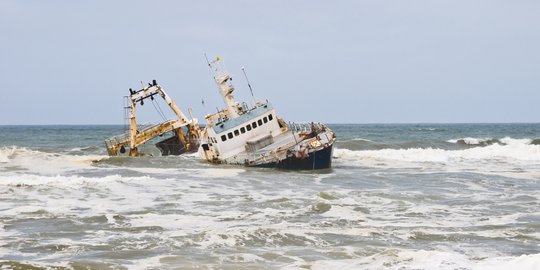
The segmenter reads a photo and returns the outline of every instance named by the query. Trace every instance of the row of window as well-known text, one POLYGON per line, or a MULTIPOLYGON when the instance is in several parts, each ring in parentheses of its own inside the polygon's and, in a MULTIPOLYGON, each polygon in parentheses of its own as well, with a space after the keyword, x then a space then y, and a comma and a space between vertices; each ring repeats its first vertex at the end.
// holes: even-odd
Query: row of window
POLYGON ((269 115, 262 118, 258 120, 246 125, 246 126, 239 129, 234 130, 234 132, 229 132, 226 136, 225 134, 221 136, 221 140, 224 142, 228 139, 232 139, 233 137, 238 136, 258 127, 258 126, 262 126, 264 124, 268 123, 268 122, 273 120, 273 118, 272 114, 269 114, 269 115))

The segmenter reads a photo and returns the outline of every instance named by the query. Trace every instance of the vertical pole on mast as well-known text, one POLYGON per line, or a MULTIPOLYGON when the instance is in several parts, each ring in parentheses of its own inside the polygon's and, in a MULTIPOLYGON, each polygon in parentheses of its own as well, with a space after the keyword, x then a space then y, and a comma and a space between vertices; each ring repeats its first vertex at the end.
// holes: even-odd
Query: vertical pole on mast
POLYGON ((253 105, 256 106, 256 102, 254 96, 253 91, 248 78, 244 67, 240 68, 242 69, 243 73, 248 84, 248 88, 249 87, 252 98, 253 105))

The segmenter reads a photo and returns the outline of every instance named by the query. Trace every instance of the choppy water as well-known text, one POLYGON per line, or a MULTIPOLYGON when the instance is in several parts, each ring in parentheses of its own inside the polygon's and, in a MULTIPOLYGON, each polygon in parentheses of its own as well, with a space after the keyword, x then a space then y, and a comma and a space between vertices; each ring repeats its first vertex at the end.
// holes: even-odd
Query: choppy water
POLYGON ((540 269, 540 124, 425 125, 331 125, 338 135, 333 170, 321 172, 289 172, 274 170, 212 165, 201 162, 195 156, 171 157, 108 158, 102 142, 104 138, 121 132, 121 126, 0 126, 0 264, 3 269, 24 269, 30 267, 64 269, 180 269, 189 268, 218 269, 540 269))

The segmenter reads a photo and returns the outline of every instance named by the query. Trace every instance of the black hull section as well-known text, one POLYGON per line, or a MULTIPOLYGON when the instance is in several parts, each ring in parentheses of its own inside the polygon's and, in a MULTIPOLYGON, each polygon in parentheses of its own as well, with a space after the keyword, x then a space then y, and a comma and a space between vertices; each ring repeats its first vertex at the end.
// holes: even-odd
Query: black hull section
POLYGON ((258 167, 275 168, 287 170, 316 170, 327 169, 331 168, 333 149, 333 144, 320 150, 310 153, 307 157, 303 158, 299 158, 293 155, 281 161, 272 163, 255 165, 254 167, 258 167))
POLYGON ((176 135, 171 137, 157 143, 156 142, 156 146, 161 152, 162 156, 175 155, 181 155, 187 153, 191 153, 196 152, 198 145, 195 141, 191 143, 192 147, 189 147, 192 149, 188 149, 182 144, 181 144, 179 139, 176 135))

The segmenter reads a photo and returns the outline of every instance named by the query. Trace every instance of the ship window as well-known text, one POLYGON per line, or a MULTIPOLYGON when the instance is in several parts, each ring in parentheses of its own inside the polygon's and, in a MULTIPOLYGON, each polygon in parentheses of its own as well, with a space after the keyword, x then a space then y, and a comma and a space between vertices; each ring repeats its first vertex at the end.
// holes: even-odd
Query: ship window
POLYGON ((267 117, 265 116, 263 119, 264 123, 267 123, 268 121, 267 117))
POLYGON ((255 122, 253 122, 252 125, 253 128, 256 128, 257 127, 257 123, 255 122))
POLYGON ((235 136, 239 136, 240 132, 239 134, 239 130, 235 130, 234 133, 235 136))
POLYGON ((221 138, 221 139, 223 142, 227 140, 226 135, 222 135, 221 138))
POLYGON ((260 127, 263 123, 261 119, 258 120, 258 124, 260 127))
POLYGON ((233 133, 231 132, 228 133, 228 138, 231 139, 233 138, 233 133))
POLYGON ((268 118, 271 122, 273 119, 273 118, 272 114, 270 114, 269 113, 268 118))
POLYGON ((240 130, 243 135, 246 131, 247 130, 243 127, 241 127, 240 130))
POLYGON ((251 125, 248 124, 246 127, 248 132, 249 131, 251 130, 251 125))

